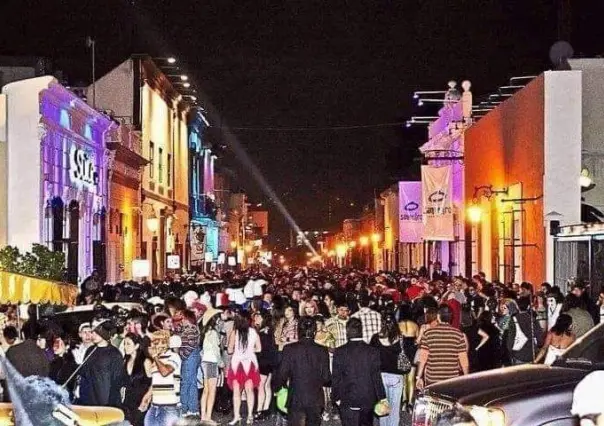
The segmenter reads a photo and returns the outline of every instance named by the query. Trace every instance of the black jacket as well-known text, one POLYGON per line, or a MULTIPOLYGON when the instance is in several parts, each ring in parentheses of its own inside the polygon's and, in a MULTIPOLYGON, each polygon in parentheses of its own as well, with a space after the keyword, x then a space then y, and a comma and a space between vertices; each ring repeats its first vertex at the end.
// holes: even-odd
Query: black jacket
POLYGON ((508 351, 515 360, 526 363, 532 362, 543 344, 544 340, 544 333, 533 312, 528 311, 517 313, 512 319, 505 338, 508 351), (527 339, 526 343, 518 350, 513 350, 517 332, 516 331, 518 326, 527 339))
POLYGON ((326 348, 317 344, 312 339, 303 339, 298 342, 284 346, 282 361, 277 371, 274 385, 276 390, 285 387, 289 387, 287 407, 293 409, 299 409, 316 407, 324 408, 324 398, 323 387, 329 386, 330 380, 329 355, 326 348))
POLYGON ((28 339, 23 342, 9 348, 6 353, 6 357, 8 360, 23 377, 35 376, 49 377, 50 365, 43 350, 38 347, 35 340, 28 339))
POLYGON ((335 350, 333 362, 332 387, 332 401, 341 401, 340 406, 367 409, 372 409, 377 402, 386 398, 385 392, 380 372, 380 355, 378 349, 367 344, 361 340, 354 340, 335 350))

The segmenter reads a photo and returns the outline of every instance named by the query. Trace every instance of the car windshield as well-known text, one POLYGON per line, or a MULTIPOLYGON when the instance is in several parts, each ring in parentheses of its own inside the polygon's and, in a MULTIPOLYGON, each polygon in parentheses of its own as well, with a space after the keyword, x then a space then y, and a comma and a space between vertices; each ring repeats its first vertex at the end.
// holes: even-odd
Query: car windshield
POLYGON ((599 324, 579 339, 568 348, 560 358, 556 365, 564 365, 568 367, 575 367, 579 368, 586 367, 588 368, 597 367, 601 368, 604 364, 604 324, 599 324))

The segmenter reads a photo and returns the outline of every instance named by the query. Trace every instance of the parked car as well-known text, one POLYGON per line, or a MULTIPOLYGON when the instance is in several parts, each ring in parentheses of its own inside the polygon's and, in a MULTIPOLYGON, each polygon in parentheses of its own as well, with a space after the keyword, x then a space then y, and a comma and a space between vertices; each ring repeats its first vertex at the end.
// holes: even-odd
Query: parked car
POLYGON ((471 412, 480 426, 577 426, 578 422, 571 414, 574 387, 591 371, 604 369, 604 324, 600 324, 578 340, 563 353, 552 366, 532 364, 503 368, 465 376, 445 381, 429 386, 415 401, 412 426, 430 426, 434 424, 438 414, 455 406, 463 406, 471 412))

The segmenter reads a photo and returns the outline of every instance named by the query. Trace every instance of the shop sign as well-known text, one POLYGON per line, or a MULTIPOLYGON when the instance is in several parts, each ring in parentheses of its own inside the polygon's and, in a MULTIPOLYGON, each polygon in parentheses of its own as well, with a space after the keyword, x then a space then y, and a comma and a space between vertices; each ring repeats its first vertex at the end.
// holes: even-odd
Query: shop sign
POLYGON ((399 241, 403 243, 419 243, 423 241, 423 221, 421 205, 422 201, 422 185, 421 181, 403 181, 399 183, 399 210, 400 214, 399 223, 399 241))
POLYGON ((90 152, 88 152, 74 144, 72 144, 70 149, 69 158, 69 174, 71 182, 77 187, 81 189, 84 188, 90 191, 95 191, 99 181, 99 177, 96 165, 95 156, 90 152))
POLYGON ((181 265, 180 264, 180 256, 178 255, 168 255, 167 258, 167 268, 170 269, 180 269, 181 265))

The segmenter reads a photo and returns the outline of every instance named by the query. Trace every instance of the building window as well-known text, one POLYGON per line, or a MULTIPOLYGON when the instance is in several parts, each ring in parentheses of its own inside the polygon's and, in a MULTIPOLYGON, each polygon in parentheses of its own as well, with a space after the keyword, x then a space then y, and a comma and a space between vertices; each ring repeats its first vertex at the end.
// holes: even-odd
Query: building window
POLYGON ((158 180, 161 185, 163 182, 163 150, 164 149, 160 148, 158 150, 158 180))
POLYGON ((154 177, 154 143, 150 141, 149 146, 149 167, 150 167, 149 171, 149 175, 152 180, 154 177))
POLYGON ((167 184, 169 188, 172 184, 172 156, 173 155, 169 154, 167 156, 167 184))

